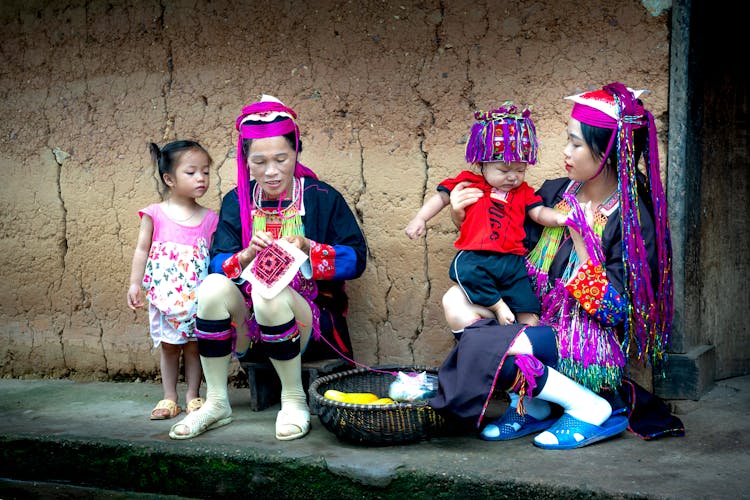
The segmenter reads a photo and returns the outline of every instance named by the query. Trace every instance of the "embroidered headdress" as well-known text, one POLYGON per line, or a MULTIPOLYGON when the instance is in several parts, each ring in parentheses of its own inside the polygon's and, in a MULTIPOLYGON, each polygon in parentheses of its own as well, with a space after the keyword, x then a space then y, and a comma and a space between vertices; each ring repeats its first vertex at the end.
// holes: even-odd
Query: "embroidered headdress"
POLYGON ((660 361, 664 354, 671 334, 673 306, 673 289, 671 264, 672 252, 666 200, 661 180, 656 129, 653 116, 642 104, 638 98, 644 91, 634 91, 619 83, 612 83, 598 90, 567 97, 574 102, 571 117, 588 125, 609 129, 613 131, 597 175, 601 172, 612 149, 616 147, 622 233, 622 259, 626 276, 625 285, 629 301, 626 341, 635 341, 639 357, 648 357, 653 361, 660 361), (647 189, 653 209, 658 266, 658 276, 655 280, 650 276, 645 245, 640 231, 638 187, 636 181, 638 167, 635 161, 633 138, 634 130, 645 127, 649 130, 644 154, 647 176, 647 189), (656 291, 651 284, 656 283, 656 291))
MULTIPOLYGON (((294 133, 295 139, 295 153, 299 151, 299 129, 296 122, 297 115, 295 111, 285 105, 275 97, 264 94, 259 101, 243 108, 241 113, 236 122, 236 127, 239 133, 237 148, 237 180, 238 196, 242 228, 242 236, 243 246, 247 246, 252 236, 252 212, 253 206, 247 162, 243 150, 243 140, 273 137, 294 133)), ((310 169, 297 161, 294 173, 294 177, 311 177, 317 179, 316 174, 310 169)))
POLYGON ((506 101, 499 108, 492 111, 477 111, 474 115, 476 122, 472 127, 466 147, 466 161, 470 163, 489 162, 524 162, 532 165, 536 163, 538 148, 535 128, 530 116, 531 112, 529 108, 525 108, 521 113, 511 101, 506 101))

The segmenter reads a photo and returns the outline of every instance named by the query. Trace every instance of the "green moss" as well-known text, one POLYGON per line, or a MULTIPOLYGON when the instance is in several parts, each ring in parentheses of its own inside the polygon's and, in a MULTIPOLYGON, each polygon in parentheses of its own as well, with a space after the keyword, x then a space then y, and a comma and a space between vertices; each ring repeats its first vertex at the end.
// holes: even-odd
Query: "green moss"
POLYGON ((203 498, 239 497, 244 498, 348 498, 381 500, 471 498, 609 498, 613 497, 563 488, 552 488, 512 482, 488 483, 407 471, 398 472, 386 487, 369 486, 332 472, 322 460, 277 459, 248 450, 213 445, 211 449, 181 447, 177 451, 174 446, 144 445, 113 440, 92 442, 43 438, 13 439, 0 437, 0 455, 4 477, 19 480, 39 480, 99 488, 203 498))

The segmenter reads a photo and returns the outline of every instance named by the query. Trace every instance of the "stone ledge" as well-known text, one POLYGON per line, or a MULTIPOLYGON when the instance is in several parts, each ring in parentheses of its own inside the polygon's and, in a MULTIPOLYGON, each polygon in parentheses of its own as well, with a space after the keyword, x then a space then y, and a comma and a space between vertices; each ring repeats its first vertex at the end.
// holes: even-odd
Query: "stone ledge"
POLYGON ((695 347, 687 353, 670 353, 665 366, 666 377, 654 377, 654 388, 657 395, 664 399, 687 399, 698 400, 714 385, 715 367, 715 347, 707 345, 701 345, 695 347))

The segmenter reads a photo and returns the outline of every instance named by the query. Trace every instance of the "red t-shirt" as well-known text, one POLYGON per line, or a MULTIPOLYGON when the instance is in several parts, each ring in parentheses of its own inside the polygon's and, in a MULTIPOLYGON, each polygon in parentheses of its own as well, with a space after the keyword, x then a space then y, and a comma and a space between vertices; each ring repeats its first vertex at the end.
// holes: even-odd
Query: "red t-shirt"
POLYGON ((470 171, 462 171, 458 176, 442 181, 437 189, 450 193, 459 182, 470 181, 471 186, 484 190, 484 196, 466 210, 466 217, 461 227, 459 236, 455 243, 456 248, 462 250, 480 250, 523 255, 527 252, 523 242, 525 236, 524 223, 527 210, 542 204, 542 200, 526 182, 503 195, 487 183, 483 176, 470 171))

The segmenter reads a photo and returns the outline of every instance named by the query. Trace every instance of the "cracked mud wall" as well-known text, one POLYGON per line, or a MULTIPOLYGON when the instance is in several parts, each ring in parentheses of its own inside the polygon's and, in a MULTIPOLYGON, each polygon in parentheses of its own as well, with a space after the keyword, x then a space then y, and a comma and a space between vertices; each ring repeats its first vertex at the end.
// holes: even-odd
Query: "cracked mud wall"
POLYGON ((669 50, 669 15, 632 0, 614 3, 595 1, 317 1, 163 1, 55 2, 9 0, 0 6, 2 64, 0 88, 4 119, 0 124, 0 230, 0 257, 5 285, 0 294, 0 374, 7 376, 149 377, 158 374, 158 353, 150 347, 146 311, 130 312, 125 297, 138 224, 137 210, 159 199, 157 184, 146 143, 197 138, 213 156, 212 187, 201 202, 218 211, 221 197, 235 186, 235 119, 240 109, 263 93, 272 93, 297 110, 305 150, 300 160, 344 193, 370 244, 366 274, 348 284, 351 300, 349 319, 357 361, 368 364, 439 364, 452 345, 439 300, 450 284, 447 274, 455 232, 445 212, 431 222, 426 238, 411 242, 402 230, 439 181, 463 168, 464 143, 475 108, 485 109, 509 99, 532 105, 541 145, 540 163, 526 178, 535 187, 544 179, 560 176, 565 123, 570 107, 561 97, 617 80, 651 90, 646 102, 656 117, 665 151, 669 50))

